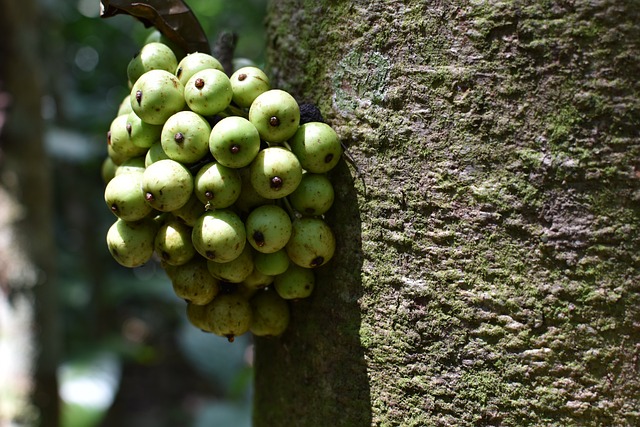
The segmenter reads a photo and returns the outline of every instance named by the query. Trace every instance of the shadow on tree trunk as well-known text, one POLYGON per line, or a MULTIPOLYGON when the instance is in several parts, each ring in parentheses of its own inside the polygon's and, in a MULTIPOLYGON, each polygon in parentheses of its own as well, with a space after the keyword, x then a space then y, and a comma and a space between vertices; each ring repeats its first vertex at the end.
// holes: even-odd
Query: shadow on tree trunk
POLYGON ((328 264, 316 270, 316 287, 310 299, 293 302, 291 323, 287 332, 278 339, 256 338, 256 351, 255 378, 256 386, 254 426, 275 426, 281 418, 280 412, 294 410, 288 417, 297 427, 327 425, 357 427, 371 425, 370 390, 364 351, 360 341, 361 319, 359 301, 363 293, 361 275, 363 263, 360 216, 353 179, 344 160, 331 173, 336 192, 335 202, 326 219, 334 231, 337 242, 336 254, 328 264))

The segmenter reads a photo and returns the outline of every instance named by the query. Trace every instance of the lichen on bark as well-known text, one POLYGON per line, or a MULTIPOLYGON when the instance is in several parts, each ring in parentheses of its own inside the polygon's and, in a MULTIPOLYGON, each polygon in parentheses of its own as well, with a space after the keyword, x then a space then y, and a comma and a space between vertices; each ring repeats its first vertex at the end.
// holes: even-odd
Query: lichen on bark
POLYGON ((640 24, 640 12, 629 2, 599 1, 585 2, 456 1, 444 4, 415 1, 365 2, 272 2, 269 11, 269 60, 274 83, 305 100, 315 102, 349 148, 359 171, 344 165, 335 173, 337 200, 329 219, 339 238, 337 263, 321 270, 315 298, 293 310, 296 321, 282 340, 257 344, 256 425, 322 425, 329 416, 336 425, 438 425, 571 426, 634 425, 640 423, 640 271, 640 139, 638 133, 640 117, 640 24), (339 366, 333 374, 326 366, 339 366))

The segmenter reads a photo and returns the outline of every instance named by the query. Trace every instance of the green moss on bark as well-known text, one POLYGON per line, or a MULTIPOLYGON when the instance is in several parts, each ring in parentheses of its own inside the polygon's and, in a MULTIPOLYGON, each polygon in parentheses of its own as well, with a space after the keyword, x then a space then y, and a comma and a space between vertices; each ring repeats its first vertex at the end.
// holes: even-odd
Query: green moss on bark
POLYGON ((303 99, 315 101, 348 146, 361 174, 343 164, 336 177, 338 201, 329 220, 340 237, 338 263, 323 271, 318 294, 284 341, 258 346, 257 426, 261 418, 269 398, 281 399, 276 424, 322 425, 328 416, 337 425, 484 425, 553 426, 633 425, 640 422, 640 382, 637 376, 639 298, 640 146, 636 127, 640 119, 640 86, 635 77, 640 74, 638 11, 628 5, 605 1, 575 4, 500 2, 463 2, 441 6, 419 2, 391 2, 370 5, 346 2, 295 3, 273 2, 270 12, 271 48, 269 57, 278 83, 303 99), (321 366, 357 367, 349 378, 333 375, 321 378, 308 403, 309 389, 288 384, 274 393, 263 387, 284 372, 327 374, 321 366), (355 407, 331 404, 331 395, 356 402, 355 407), (311 348, 322 362, 295 364, 294 359, 309 360, 311 348), (293 405, 296 418, 286 416, 293 405))

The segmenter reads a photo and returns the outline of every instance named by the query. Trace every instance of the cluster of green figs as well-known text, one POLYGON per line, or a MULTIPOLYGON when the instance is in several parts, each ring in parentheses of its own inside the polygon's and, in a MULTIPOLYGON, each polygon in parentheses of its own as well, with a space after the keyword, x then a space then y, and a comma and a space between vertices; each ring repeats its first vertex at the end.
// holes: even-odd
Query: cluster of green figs
POLYGON ((186 301, 186 313, 191 323, 200 329, 230 339, 250 331, 257 336, 278 336, 286 330, 290 317, 290 302, 310 296, 315 284, 314 269, 327 263, 335 253, 335 236, 323 218, 334 202, 334 189, 326 173, 336 166, 342 154, 342 147, 336 132, 324 122, 301 120, 300 105, 287 91, 271 88, 269 78, 260 68, 250 65, 237 67, 229 77, 219 61, 208 53, 191 53, 179 58, 169 45, 159 41, 148 41, 128 64, 127 75, 131 92, 122 102, 107 134, 107 155, 102 166, 105 204, 117 218, 106 234, 107 246, 114 259, 124 267, 135 268, 152 260, 159 261, 171 281, 175 294, 186 301))

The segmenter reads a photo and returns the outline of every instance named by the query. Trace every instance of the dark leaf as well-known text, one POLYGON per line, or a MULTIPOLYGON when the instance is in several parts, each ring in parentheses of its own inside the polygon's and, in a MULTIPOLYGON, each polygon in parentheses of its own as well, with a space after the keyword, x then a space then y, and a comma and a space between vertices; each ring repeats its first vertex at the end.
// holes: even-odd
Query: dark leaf
POLYGON ((136 17, 147 27, 153 26, 168 38, 189 53, 196 52, 210 53, 210 47, 205 32, 191 9, 181 0, 149 0, 145 1, 117 0, 100 0, 100 17, 106 18, 121 14, 126 14, 136 17))

